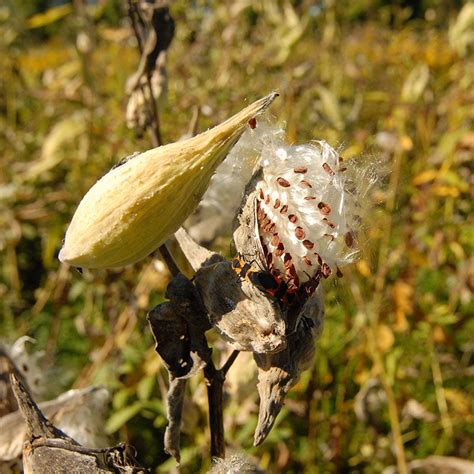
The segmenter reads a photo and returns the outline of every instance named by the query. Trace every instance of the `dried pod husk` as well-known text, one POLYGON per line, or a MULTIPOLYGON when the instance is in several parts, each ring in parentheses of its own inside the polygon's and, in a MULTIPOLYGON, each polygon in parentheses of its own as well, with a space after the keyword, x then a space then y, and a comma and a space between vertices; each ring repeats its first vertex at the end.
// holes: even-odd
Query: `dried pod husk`
MULTIPOLYGON (((83 389, 69 390, 55 399, 45 402, 39 403, 39 407, 45 415, 60 429, 85 446, 105 447, 110 445, 110 439, 103 430, 109 406, 110 397, 108 391, 104 388, 90 387, 83 389)), ((0 418, 0 472, 3 472, 5 465, 14 462, 20 461, 23 445, 27 438, 26 428, 23 418, 19 410, 0 418)))
POLYGON ((283 405, 286 396, 289 391, 297 382, 302 372, 310 367, 315 351, 315 343, 322 331, 324 310, 321 290, 317 289, 306 302, 299 315, 299 322, 295 332, 289 335, 287 341, 287 346, 283 351, 273 354, 253 354, 258 367, 258 390, 260 398, 259 416, 253 444, 258 445, 264 441, 273 426, 275 420, 283 405))
POLYGON ((91 473, 128 472, 144 473, 148 471, 139 466, 124 444, 109 448, 101 448, 85 447, 53 425, 44 415, 32 398, 27 388, 13 371, 10 376, 13 390, 18 403, 19 409, 26 423, 27 429, 27 440, 23 448, 23 471, 27 474, 40 474, 48 472, 72 472, 91 473))
POLYGON ((232 268, 230 262, 226 261, 208 266, 204 266, 196 273, 194 281, 200 293, 210 318, 211 324, 219 330, 221 334, 235 349, 263 353, 278 351, 286 346, 285 325, 281 310, 277 304, 269 299, 251 284, 245 280, 241 280, 232 268))
MULTIPOLYGON (((195 242, 184 230, 180 229, 175 235, 184 253, 196 272, 194 282, 209 316, 210 322, 235 349, 246 351, 267 352, 278 351, 285 347, 285 332, 286 328, 281 310, 277 304, 248 282, 239 278, 232 268, 230 263, 218 254, 209 251, 195 242)), ((253 219, 253 214, 249 211, 248 219, 253 219)))
POLYGON ((145 257, 163 243, 171 234, 175 232, 196 207, 205 191, 214 171, 244 131, 249 120, 265 110, 278 94, 272 93, 247 107, 223 123, 193 138, 153 149, 140 154, 122 165, 111 170, 86 193, 74 215, 66 234, 65 241, 59 255, 60 260, 77 267, 94 268, 117 267, 133 263, 145 257))

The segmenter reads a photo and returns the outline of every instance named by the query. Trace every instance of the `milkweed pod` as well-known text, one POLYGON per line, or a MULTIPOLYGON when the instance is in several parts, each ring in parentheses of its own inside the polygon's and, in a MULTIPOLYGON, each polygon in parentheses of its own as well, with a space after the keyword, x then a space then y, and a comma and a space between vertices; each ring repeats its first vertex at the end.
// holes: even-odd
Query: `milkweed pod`
POLYGON ((244 131, 249 120, 267 109, 278 94, 272 93, 250 105, 223 123, 190 139, 155 148, 138 155, 110 171, 91 187, 80 203, 67 230, 64 244, 59 254, 60 261, 79 267, 92 268, 118 267, 137 262, 157 248, 180 227, 183 222, 195 209, 207 187, 211 176, 244 131))

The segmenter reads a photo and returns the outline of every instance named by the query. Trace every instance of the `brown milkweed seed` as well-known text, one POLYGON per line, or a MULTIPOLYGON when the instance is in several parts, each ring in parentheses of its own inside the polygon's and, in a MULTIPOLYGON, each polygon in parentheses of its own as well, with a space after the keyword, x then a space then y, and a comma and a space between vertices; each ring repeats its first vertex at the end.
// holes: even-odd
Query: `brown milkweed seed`
POLYGON ((277 182, 280 186, 285 187, 290 187, 290 183, 285 179, 281 177, 278 177, 277 180, 277 182))
POLYGON ((354 244, 354 240, 353 233, 350 231, 351 232, 347 232, 344 237, 346 245, 351 248, 352 248, 354 244))
POLYGON ((280 209, 280 213, 283 214, 284 214, 288 211, 288 207, 289 206, 285 205, 280 209))
POLYGON ((264 194, 262 189, 259 189, 259 196, 262 201, 264 198, 264 194))
POLYGON ((331 269, 327 263, 323 263, 322 267, 321 272, 324 278, 328 278, 331 274, 331 269))
POLYGON ((335 174, 333 170, 331 168, 328 163, 324 162, 322 166, 325 172, 329 174, 330 176, 334 176, 335 174))
POLYGON ((309 240, 304 240, 303 243, 304 247, 310 250, 313 249, 314 245, 314 243, 309 240))
POLYGON ((322 266, 323 262, 321 256, 317 253, 315 253, 316 257, 317 257, 318 265, 322 266))
POLYGON ((286 273, 292 277, 296 284, 296 281, 297 275, 295 266, 292 264, 287 268, 287 272, 286 273))
POLYGON ((271 243, 272 245, 276 247, 277 247, 280 242, 280 237, 279 239, 278 233, 276 233, 272 236, 271 243))
POLYGON ((283 258, 284 262, 285 269, 292 265, 292 258, 290 253, 285 253, 283 258))
POLYGON ((277 209, 280 205, 281 203, 279 199, 277 198, 273 207, 275 208, 273 209, 277 209))
POLYGON ((266 195, 265 200, 265 204, 269 205, 268 204, 270 203, 270 195, 266 195))
POLYGON ((297 221, 297 216, 293 214, 290 214, 288 217, 288 219, 291 221, 289 222, 296 223, 297 221))
POLYGON ((304 180, 302 180, 301 182, 300 180, 300 185, 301 185, 305 187, 312 188, 312 186, 308 181, 304 180))
POLYGON ((251 129, 255 129, 256 128, 256 124, 257 124, 256 118, 251 118, 248 122, 249 126, 251 129))
POLYGON ((303 174, 307 172, 307 168, 302 166, 300 167, 293 168, 295 173, 299 173, 303 174))
POLYGON ((302 259, 306 265, 307 264, 308 266, 312 266, 312 263, 310 259, 306 256, 302 257, 302 259))
POLYGON ((331 207, 327 204, 323 202, 319 202, 318 204, 318 208, 323 215, 327 215, 330 214, 331 210, 331 207))
POLYGON ((313 196, 306 196, 305 198, 304 196, 304 200, 314 200, 317 198, 313 196))
POLYGON ((302 227, 297 227, 295 230, 295 235, 298 240, 304 240, 305 238, 305 233, 302 227))
POLYGON ((331 228, 335 228, 335 224, 330 221, 329 219, 325 218, 324 218, 321 220, 331 228))
POLYGON ((334 239, 335 238, 334 235, 330 234, 326 234, 328 233, 324 234, 325 237, 330 238, 328 239, 332 242, 334 239))
POLYGON ((275 251, 274 250, 274 255, 278 257, 282 256, 284 252, 284 246, 282 242, 279 242, 275 251))

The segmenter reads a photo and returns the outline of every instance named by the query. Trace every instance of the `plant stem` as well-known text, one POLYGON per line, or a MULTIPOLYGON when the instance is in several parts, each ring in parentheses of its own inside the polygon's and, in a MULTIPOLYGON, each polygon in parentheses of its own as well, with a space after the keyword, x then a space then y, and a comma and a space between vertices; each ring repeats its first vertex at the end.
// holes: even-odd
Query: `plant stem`
MULTIPOLYGON (((208 401, 211 444, 210 449, 211 457, 225 458, 225 445, 223 415, 223 387, 226 374, 234 362, 240 351, 234 350, 224 364, 221 369, 216 369, 211 356, 204 369, 204 373, 207 384, 208 401)), ((152 113, 150 122, 148 128, 154 148, 163 144, 161 135, 158 109, 151 82, 152 70, 146 70, 146 86, 149 94, 143 93, 148 107, 152 113)), ((137 19, 141 20, 140 13, 132 0, 127 1, 128 12, 141 55, 144 49, 144 42, 143 25, 138 24, 137 19)), ((179 268, 170 252, 165 244, 158 248, 161 255, 172 275, 175 276, 180 272, 179 268)), ((193 133, 197 126, 198 114, 198 109, 193 120, 193 133)))
POLYGON ((211 447, 210 452, 212 457, 225 458, 225 452, 224 430, 223 419, 223 387, 225 376, 222 370, 217 370, 211 358, 204 369, 204 372, 207 384, 208 403, 209 411, 209 419, 211 443, 211 447))

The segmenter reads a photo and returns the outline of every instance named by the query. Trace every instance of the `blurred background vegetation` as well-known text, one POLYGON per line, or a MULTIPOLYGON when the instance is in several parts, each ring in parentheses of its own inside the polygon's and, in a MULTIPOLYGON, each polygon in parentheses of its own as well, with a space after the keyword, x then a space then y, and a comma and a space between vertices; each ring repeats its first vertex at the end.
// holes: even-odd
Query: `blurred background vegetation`
MULTIPOLYGON (((322 138, 341 148, 343 156, 386 161, 387 183, 374 197, 380 204, 370 217, 362 260, 346 270, 343 280, 325 282, 327 310, 326 324, 314 364, 293 390, 267 441, 257 449, 252 446, 258 403, 253 365, 248 354, 241 354, 230 371, 226 388, 226 439, 230 452, 243 452, 268 472, 379 472, 396 462, 396 444, 402 442, 407 461, 435 454, 474 459, 474 382, 473 259, 472 173, 474 145, 474 3, 436 0, 402 1, 365 0, 361 1, 251 0, 171 2, 177 32, 168 55, 168 95, 160 106, 162 134, 167 143, 187 132, 194 107, 201 107, 200 131, 224 119, 247 102, 278 88, 281 95, 271 113, 286 126, 290 143, 322 138)), ((37 0, 5 0, 0 7, 0 339, 6 344, 25 334, 35 339, 31 352, 45 351, 39 375, 44 400, 68 388, 101 383, 113 393, 106 431, 137 447, 139 460, 161 472, 169 472, 175 464, 161 451, 166 419, 162 397, 168 377, 156 354, 146 320, 146 311, 161 300, 169 277, 161 263, 152 258, 122 270, 77 272, 60 265, 56 257, 67 226, 78 202, 91 185, 124 155, 151 147, 148 135, 138 139, 125 125, 125 81, 137 67, 138 51, 120 0, 99 0, 90 4, 37 0)), ((193 379, 186 404, 182 443, 182 472, 197 472, 209 467, 205 388, 201 379, 193 379)))

